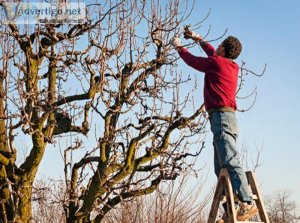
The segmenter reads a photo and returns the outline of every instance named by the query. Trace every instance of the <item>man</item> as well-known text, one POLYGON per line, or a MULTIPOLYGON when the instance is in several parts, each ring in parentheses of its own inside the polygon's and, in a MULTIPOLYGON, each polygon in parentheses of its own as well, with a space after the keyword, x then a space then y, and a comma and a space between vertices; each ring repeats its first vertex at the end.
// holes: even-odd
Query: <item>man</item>
MULTIPOLYGON (((205 72, 204 83, 204 103, 209 115, 209 119, 211 126, 211 130, 213 134, 214 158, 215 174, 219 176, 221 168, 226 168, 230 175, 234 193, 238 195, 240 202, 237 216, 237 220, 242 221, 249 219, 256 214, 258 210, 249 190, 244 170, 241 164, 236 146, 237 132, 237 123, 235 113, 237 108, 235 95, 236 95, 239 67, 233 60, 237 58, 241 52, 242 46, 239 40, 232 36, 227 37, 216 50, 209 43, 204 41, 202 37, 194 32, 185 29, 184 36, 187 39, 191 38, 198 43, 205 52, 208 57, 197 57, 191 54, 187 49, 182 47, 181 42, 177 35, 171 40, 171 44, 178 52, 180 56, 188 65, 201 72, 205 72)), ((226 213, 217 223, 227 222, 226 213)))

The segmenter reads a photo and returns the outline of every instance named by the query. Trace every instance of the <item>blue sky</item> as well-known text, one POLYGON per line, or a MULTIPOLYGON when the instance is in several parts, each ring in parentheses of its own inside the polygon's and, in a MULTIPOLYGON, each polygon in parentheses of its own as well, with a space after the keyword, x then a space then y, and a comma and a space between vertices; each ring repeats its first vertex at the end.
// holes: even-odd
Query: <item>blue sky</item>
MULTIPOLYGON (((257 149, 263 149, 260 155, 260 166, 257 170, 257 177, 263 194, 273 194, 282 189, 290 189, 293 194, 292 199, 300 204, 300 145, 298 141, 300 130, 300 88, 300 72, 298 71, 300 62, 300 27, 298 23, 300 19, 300 0, 294 0, 282 1, 260 0, 243 1, 239 0, 196 0, 194 12, 187 24, 201 21, 211 8, 211 14, 201 27, 196 31, 200 34, 206 34, 210 25, 211 31, 207 39, 217 39, 228 28, 227 35, 237 36, 243 44, 243 51, 237 62, 241 64, 242 59, 247 63, 247 68, 260 73, 267 62, 267 71, 262 78, 247 77, 246 93, 257 86, 258 95, 254 106, 249 112, 237 114, 240 127, 239 146, 246 145, 250 154, 254 157, 257 149)), ((212 165, 213 159, 211 137, 212 133, 208 132, 206 140, 206 147, 198 160, 199 167, 206 166, 209 176, 206 186, 208 190, 215 186, 215 178, 212 165)), ((58 150, 47 149, 46 153, 47 161, 56 162, 58 150)), ((49 170, 48 162, 43 162, 40 167, 40 177, 47 175, 52 175, 49 170)), ((181 69, 190 73, 199 75, 199 88, 203 82, 201 75, 194 70, 187 69, 187 65, 180 63, 181 69)), ((245 108, 252 101, 239 101, 241 108, 245 108)), ((196 46, 192 51, 196 54, 204 55, 196 46)), ((217 47, 221 40, 211 43, 217 47)), ((199 89, 200 96, 203 89, 199 89)))
MULTIPOLYGON (((260 159, 261 166, 256 170, 262 193, 271 195, 282 189, 288 189, 292 191, 292 199, 300 204, 300 164, 299 160, 300 154, 300 146, 298 141, 300 132, 300 90, 299 86, 300 80, 299 64, 300 60, 300 28, 299 24, 300 18, 300 1, 296 0, 285 1, 281 0, 274 1, 268 0, 254 0, 250 1, 230 0, 223 1, 217 0, 197 0, 195 8, 195 12, 191 19, 191 23, 201 20, 211 8, 211 14, 201 28, 196 31, 206 33, 208 26, 212 26, 208 40, 220 36, 228 28, 227 35, 237 36, 243 44, 243 51, 237 62, 245 61, 248 68, 259 73, 267 62, 267 70, 262 78, 249 78, 246 83, 250 87, 257 86, 258 96, 254 106, 249 112, 237 114, 240 128, 239 145, 246 144, 249 152, 255 159, 256 149, 262 148, 260 159)), ((206 149, 200 158, 199 163, 212 159, 211 133, 208 133, 206 149)), ((207 164, 213 176, 212 163, 207 162, 207 164)), ((221 40, 211 43, 217 47, 221 40)), ((193 49, 193 53, 198 51, 193 49)), ((203 54, 199 50, 199 55, 203 54)))

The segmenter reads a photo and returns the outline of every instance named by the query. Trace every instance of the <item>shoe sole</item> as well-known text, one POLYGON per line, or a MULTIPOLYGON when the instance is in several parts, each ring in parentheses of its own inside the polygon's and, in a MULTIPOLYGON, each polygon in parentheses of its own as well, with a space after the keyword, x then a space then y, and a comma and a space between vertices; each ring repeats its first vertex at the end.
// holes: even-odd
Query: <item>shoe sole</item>
POLYGON ((256 208, 252 210, 250 209, 249 213, 248 213, 245 215, 241 216, 237 216, 237 220, 240 221, 244 221, 249 219, 258 213, 258 208, 256 208))

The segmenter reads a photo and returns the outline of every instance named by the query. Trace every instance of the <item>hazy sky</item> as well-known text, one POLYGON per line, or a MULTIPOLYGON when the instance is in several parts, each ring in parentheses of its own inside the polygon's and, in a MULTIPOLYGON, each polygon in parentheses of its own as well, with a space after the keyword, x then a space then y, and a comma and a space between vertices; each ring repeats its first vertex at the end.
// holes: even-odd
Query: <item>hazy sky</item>
MULTIPOLYGON (((237 61, 240 65, 242 60, 247 63, 247 68, 260 73, 267 62, 267 70, 263 77, 259 78, 249 77, 246 82, 245 93, 250 92, 256 85, 258 94, 254 107, 246 113, 237 113, 240 131, 239 146, 246 145, 249 153, 255 158, 256 150, 263 148, 260 157, 260 166, 257 170, 258 181, 263 194, 272 194, 282 189, 288 189, 292 191, 294 200, 300 205, 300 144, 298 140, 300 136, 300 87, 300 74, 299 70, 300 58, 300 24, 300 0, 286 0, 251 0, 246 1, 236 0, 196 0, 195 10, 191 18, 187 23, 195 23, 203 19, 211 8, 211 15, 196 32, 206 34, 210 25, 212 29, 207 39, 214 39, 222 35, 227 28, 227 35, 237 36, 243 44, 243 52, 237 61)), ((206 148, 198 159, 199 166, 205 166, 209 172, 207 188, 214 186, 215 180, 213 169, 213 159, 211 139, 211 133, 207 134, 206 148)), ((53 156, 53 162, 57 159, 58 151, 47 149, 46 154, 48 162, 53 156)), ((40 167, 40 177, 49 173, 49 165, 44 161, 40 167)), ((240 108, 246 108, 252 101, 239 101, 240 108)), ((198 73, 194 70, 187 69, 187 65, 181 63, 182 69, 192 74, 198 73)), ((192 51, 196 54, 204 55, 196 46, 192 51)), ((203 81, 199 72, 199 88, 203 81)), ((217 47, 221 40, 211 43, 217 47)), ((203 90, 199 89, 199 96, 203 90)))

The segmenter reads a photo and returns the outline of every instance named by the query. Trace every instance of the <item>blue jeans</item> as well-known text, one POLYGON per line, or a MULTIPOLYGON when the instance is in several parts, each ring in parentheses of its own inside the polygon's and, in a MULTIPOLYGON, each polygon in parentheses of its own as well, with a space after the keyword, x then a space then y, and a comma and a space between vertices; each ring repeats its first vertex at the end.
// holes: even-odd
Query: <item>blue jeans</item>
POLYGON ((239 158, 238 152, 236 148, 236 141, 238 133, 237 124, 235 113, 231 112, 219 112, 217 111, 210 114, 209 118, 211 126, 211 130, 213 134, 214 156, 214 160, 215 172, 218 177, 221 169, 221 168, 225 168, 228 170, 233 188, 234 193, 237 194, 242 202, 252 202, 252 196, 249 190, 247 181, 246 176, 239 158))

